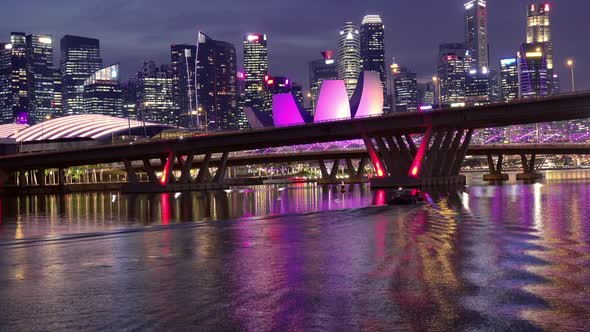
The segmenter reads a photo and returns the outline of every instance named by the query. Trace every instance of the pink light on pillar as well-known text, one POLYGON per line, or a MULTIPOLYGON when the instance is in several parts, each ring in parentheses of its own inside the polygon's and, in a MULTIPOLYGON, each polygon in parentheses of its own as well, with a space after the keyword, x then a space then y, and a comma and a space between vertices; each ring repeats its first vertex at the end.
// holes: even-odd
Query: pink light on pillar
POLYGON ((171 176, 174 160, 174 152, 170 151, 166 163, 163 169, 162 176, 159 182, 163 185, 167 185, 169 182, 171 176))
POLYGON ((351 113, 349 101, 344 82, 343 80, 324 80, 322 83, 319 94, 315 112, 314 122, 335 120, 340 119, 350 119, 351 113))
POLYGON ((299 109, 292 93, 282 93, 280 94, 275 94, 273 97, 273 118, 275 127, 298 125, 305 124, 305 122, 299 111, 299 109))
POLYGON ((409 171, 409 176, 416 179, 420 177, 420 172, 423 161, 427 150, 430 143, 432 132, 432 127, 429 127, 424 135, 422 142, 417 152, 409 171))
POLYGON ((364 142, 370 158, 376 172, 378 178, 382 178, 386 175, 381 161, 377 154, 377 153, 372 142, 367 136, 363 135, 363 140, 364 142))

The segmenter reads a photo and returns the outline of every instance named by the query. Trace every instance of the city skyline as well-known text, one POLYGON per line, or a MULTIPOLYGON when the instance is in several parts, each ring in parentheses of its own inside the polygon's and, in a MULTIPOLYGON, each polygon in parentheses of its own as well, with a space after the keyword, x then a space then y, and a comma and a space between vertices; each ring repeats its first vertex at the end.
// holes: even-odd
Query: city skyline
MULTIPOLYGON (((350 20, 359 26, 365 14, 379 14, 384 20, 386 32, 386 59, 389 63, 394 55, 399 64, 417 73, 420 81, 427 80, 435 71, 439 43, 461 41, 464 29, 464 0, 447 1, 443 4, 434 1, 418 4, 388 4, 384 1, 370 1, 344 8, 330 8, 334 13, 329 18, 319 15, 307 15, 305 25, 298 22, 298 11, 321 10, 329 6, 303 0, 296 5, 284 4, 278 5, 264 1, 252 1, 245 5, 225 0, 215 5, 186 6, 186 2, 177 0, 165 4, 154 0, 149 6, 130 3, 115 5, 105 0, 100 4, 81 8, 70 0, 58 1, 51 7, 37 6, 37 1, 22 3, 8 1, 13 10, 11 17, 2 17, 0 28, 3 36, 0 40, 6 41, 11 31, 23 31, 36 34, 53 34, 54 40, 59 40, 65 33, 101 39, 101 54, 106 63, 121 62, 122 78, 134 75, 146 59, 165 64, 169 58, 169 46, 175 43, 193 43, 198 28, 216 39, 231 42, 239 50, 243 34, 258 31, 269 34, 269 66, 271 74, 289 76, 298 82, 307 84, 307 62, 317 58, 317 52, 327 49, 335 49, 338 32, 343 22, 350 20), (28 13, 29 17, 44 16, 25 23, 16 18, 19 12, 28 13), (80 12, 70 12, 69 7, 80 8, 80 12), (109 7, 116 7, 118 11, 110 12, 109 7), (436 27, 437 23, 444 24, 445 28, 436 27), (63 13, 72 17, 67 21, 63 13)), ((567 77, 566 58, 576 58, 577 88, 583 90, 590 88, 590 79, 584 77, 588 67, 582 60, 590 55, 590 47, 586 46, 581 35, 574 33, 588 23, 582 17, 590 5, 582 0, 553 1, 552 24, 555 54, 555 68, 561 77, 567 77)), ((491 68, 499 69, 499 58, 513 56, 521 43, 526 41, 526 12, 529 1, 514 1, 501 0, 488 2, 491 68)), ((569 81, 563 78, 563 91, 569 91, 569 81)), ((238 64, 242 64, 242 55, 239 51, 238 64)))

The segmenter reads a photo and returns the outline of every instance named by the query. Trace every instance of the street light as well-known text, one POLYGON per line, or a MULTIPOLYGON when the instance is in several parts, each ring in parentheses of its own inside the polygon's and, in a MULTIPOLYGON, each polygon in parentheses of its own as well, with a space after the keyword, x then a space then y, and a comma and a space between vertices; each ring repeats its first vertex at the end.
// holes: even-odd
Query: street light
POLYGON ((571 75, 571 80, 572 92, 575 92, 575 86, 574 69, 574 63, 573 59, 568 59, 567 61, 567 65, 570 69, 571 75))
POLYGON ((440 85, 440 81, 438 77, 433 75, 432 80, 435 86, 435 93, 437 97, 438 103, 438 107, 440 110, 441 106, 441 96, 440 85))

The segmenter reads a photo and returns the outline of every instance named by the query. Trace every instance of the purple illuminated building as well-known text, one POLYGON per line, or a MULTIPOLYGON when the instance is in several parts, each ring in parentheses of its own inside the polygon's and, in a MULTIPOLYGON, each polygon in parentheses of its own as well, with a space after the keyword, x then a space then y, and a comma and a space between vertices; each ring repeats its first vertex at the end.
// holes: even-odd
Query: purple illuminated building
POLYGON ((344 80, 324 80, 321 85, 318 99, 315 111, 314 122, 327 121, 339 119, 350 119, 351 115, 351 111, 346 88, 344 80))
POLYGON ((382 115, 384 102, 383 88, 379 73, 372 71, 365 71, 360 74, 356 88, 350 100, 351 110, 351 114, 353 118, 382 115))
POLYGON ((299 125, 311 122, 311 116, 304 109, 301 104, 297 101, 292 93, 282 93, 273 95, 273 115, 274 125, 278 127, 282 126, 299 125))

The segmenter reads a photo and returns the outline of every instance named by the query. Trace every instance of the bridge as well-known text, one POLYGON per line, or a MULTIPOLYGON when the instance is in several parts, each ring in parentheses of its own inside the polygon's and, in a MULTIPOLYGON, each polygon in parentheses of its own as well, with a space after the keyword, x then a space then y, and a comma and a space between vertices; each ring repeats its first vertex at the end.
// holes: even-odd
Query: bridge
MULTIPOLYGON (((515 102, 420 113, 397 113, 386 115, 255 130, 200 135, 175 139, 157 139, 135 143, 126 143, 56 151, 5 156, 0 158, 0 172, 4 181, 28 171, 55 169, 59 170, 59 182, 63 184, 64 169, 71 167, 107 163, 122 163, 126 168, 129 185, 139 190, 160 191, 186 189, 211 189, 222 188, 230 152, 236 152, 267 148, 358 139, 363 140, 376 175, 371 184, 376 187, 407 185, 417 186, 432 184, 461 184, 466 180, 459 172, 475 129, 590 118, 590 93, 571 95, 515 102), (156 172, 149 171, 150 183, 139 183, 134 165, 140 162, 145 169, 153 170, 152 160, 158 160, 164 165, 161 177, 155 176, 156 172), (215 175, 208 174, 213 154, 221 154, 215 175), (191 179, 190 172, 199 156, 203 161, 196 179, 191 179), (180 165, 182 175, 176 180, 172 173, 175 164, 180 165), (418 133, 422 139, 418 146, 415 140, 418 133)), ((487 150, 485 155, 494 155, 491 150, 487 150)))

